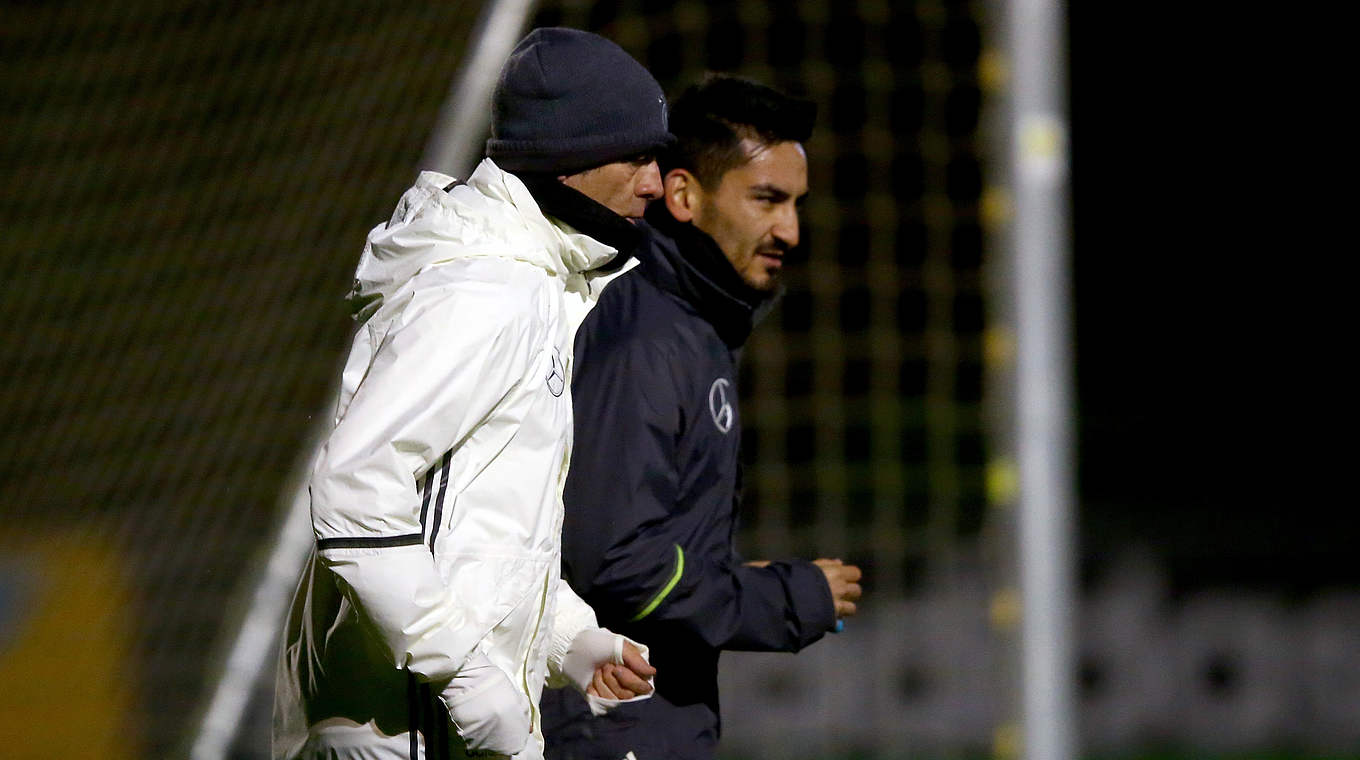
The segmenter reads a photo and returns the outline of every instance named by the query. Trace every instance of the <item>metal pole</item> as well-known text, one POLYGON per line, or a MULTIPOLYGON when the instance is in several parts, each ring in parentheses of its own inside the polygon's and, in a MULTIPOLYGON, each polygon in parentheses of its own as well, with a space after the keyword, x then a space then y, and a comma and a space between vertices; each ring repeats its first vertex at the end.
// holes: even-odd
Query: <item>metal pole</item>
POLYGON ((210 701, 198 726, 189 755, 192 760, 220 760, 226 757, 240 730, 252 697, 279 639, 287 609, 301 569, 314 540, 310 522, 310 503, 306 486, 307 467, 295 473, 288 490, 293 496, 274 536, 267 560, 251 577, 253 592, 244 617, 241 621, 221 669, 210 701))
POLYGON ((1069 281, 1068 168, 1065 51, 1060 3, 1056 0, 1014 0, 1007 6, 1006 35, 1014 73, 1007 159, 1013 186, 1014 210, 1012 279, 1016 336, 1016 450, 1018 474, 1019 565, 1021 605, 1022 748, 1027 760, 1068 760, 1074 756, 1074 651, 1072 631, 1074 614, 1073 551, 1072 383, 1069 281))

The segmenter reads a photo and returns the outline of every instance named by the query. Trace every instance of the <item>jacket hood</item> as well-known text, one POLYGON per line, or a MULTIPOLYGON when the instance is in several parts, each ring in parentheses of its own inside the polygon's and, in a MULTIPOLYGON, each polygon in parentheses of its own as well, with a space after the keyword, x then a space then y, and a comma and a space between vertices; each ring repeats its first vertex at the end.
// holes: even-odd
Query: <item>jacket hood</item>
POLYGON ((356 319, 362 322, 379 309, 405 283, 427 267, 458 259, 481 257, 497 257, 528 262, 565 281, 568 292, 584 291, 587 286, 582 273, 602 266, 615 256, 617 250, 544 215, 526 187, 517 177, 501 170, 489 159, 484 159, 465 182, 435 171, 421 171, 414 185, 403 194, 389 220, 371 229, 362 252, 351 291, 347 298, 356 319))

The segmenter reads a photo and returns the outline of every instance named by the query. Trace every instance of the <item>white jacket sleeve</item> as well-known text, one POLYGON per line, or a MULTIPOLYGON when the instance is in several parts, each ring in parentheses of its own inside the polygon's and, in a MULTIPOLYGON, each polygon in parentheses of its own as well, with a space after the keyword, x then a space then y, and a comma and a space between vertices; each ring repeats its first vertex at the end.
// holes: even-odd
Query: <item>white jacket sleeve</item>
POLYGON ((503 289, 489 283, 442 284, 416 291, 376 348, 373 361, 320 453, 310 482, 313 524, 322 563, 339 577, 340 585, 396 668, 408 668, 423 680, 452 679, 494 622, 480 623, 470 600, 458 599, 442 581, 423 536, 415 478, 470 433, 527 372, 540 346, 534 321, 523 299, 506 299, 503 289))
MULTIPOLYGON (((599 716, 626 702, 640 701, 650 698, 651 693, 625 700, 600 697, 586 693, 595 669, 605 663, 623 664, 623 642, 633 643, 645 660, 649 660, 649 650, 645 645, 598 626, 596 617, 592 609, 576 595, 565 581, 559 581, 554 628, 548 655, 549 676, 546 685, 550 688, 560 688, 570 685, 584 696, 593 715, 599 716)), ((647 679, 654 685, 655 679, 647 679)))
POLYGON ((574 639, 581 631, 598 627, 597 619, 593 610, 573 591, 565 580, 559 580, 556 598, 555 613, 547 660, 548 671, 547 686, 551 688, 561 688, 571 683, 569 676, 563 672, 563 661, 574 639))

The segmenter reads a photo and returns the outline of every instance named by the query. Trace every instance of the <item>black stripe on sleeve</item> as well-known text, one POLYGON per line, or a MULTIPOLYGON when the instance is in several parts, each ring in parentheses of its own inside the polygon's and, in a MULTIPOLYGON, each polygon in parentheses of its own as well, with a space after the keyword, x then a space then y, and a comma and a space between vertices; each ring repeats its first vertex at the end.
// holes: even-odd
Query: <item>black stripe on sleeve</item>
POLYGON ((444 454, 441 464, 441 475, 439 489, 433 519, 433 523, 430 530, 429 546, 432 553, 435 549, 437 535, 441 526, 444 501, 448 482, 452 451, 452 449, 444 454))
POLYGON ((398 536, 366 537, 342 537, 322 539, 318 540, 317 545, 318 550, 323 550, 339 548, 386 548, 421 544, 423 536, 419 533, 398 536))
POLYGON ((435 471, 436 467, 432 466, 426 475, 422 497, 422 503, 420 515, 420 522, 423 535, 427 526, 426 524, 428 508, 430 500, 435 471))

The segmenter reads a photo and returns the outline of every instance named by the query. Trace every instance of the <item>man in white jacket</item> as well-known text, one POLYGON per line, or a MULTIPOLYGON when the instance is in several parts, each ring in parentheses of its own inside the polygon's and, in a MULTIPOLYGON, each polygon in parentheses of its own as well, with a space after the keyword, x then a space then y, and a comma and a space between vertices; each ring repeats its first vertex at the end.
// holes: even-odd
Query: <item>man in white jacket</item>
POLYGON ((274 757, 408 759, 496 755, 538 759, 544 750, 537 705, 544 684, 580 689, 598 711, 651 692, 645 648, 597 626, 594 614, 559 578, 563 487, 572 444, 573 310, 580 313, 592 297, 589 278, 626 256, 637 235, 630 223, 662 189, 653 153, 668 142, 663 93, 653 78, 617 45, 584 31, 536 29, 511 54, 497 87, 487 157, 465 182, 424 171, 387 220, 368 235, 350 298, 360 323, 345 367, 332 430, 317 455, 310 482, 316 548, 293 601, 281 654, 275 706, 274 757))

